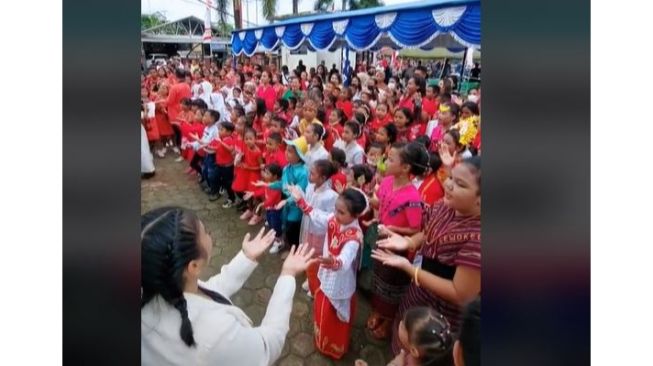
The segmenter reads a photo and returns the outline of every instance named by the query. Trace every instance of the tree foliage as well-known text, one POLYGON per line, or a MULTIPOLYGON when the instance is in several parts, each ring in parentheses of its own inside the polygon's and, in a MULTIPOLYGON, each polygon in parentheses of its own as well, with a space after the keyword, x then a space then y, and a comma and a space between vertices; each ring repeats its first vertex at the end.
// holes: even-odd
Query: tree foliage
POLYGON ((160 12, 156 12, 151 14, 141 14, 141 30, 149 29, 158 25, 164 24, 168 21, 165 16, 160 12))

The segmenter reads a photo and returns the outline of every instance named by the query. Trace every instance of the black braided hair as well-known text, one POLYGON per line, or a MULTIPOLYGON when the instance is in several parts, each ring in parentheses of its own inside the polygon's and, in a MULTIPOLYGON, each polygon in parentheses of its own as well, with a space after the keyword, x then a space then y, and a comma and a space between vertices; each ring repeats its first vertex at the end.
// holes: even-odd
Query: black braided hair
POLYGON ((195 346, 192 327, 188 314, 187 304, 183 294, 184 281, 183 274, 189 262, 198 258, 208 256, 198 243, 197 239, 199 224, 199 219, 192 211, 178 207, 163 207, 144 214, 141 219, 142 266, 141 271, 142 294, 141 308, 158 295, 180 312, 182 322, 179 335, 188 346, 195 346))

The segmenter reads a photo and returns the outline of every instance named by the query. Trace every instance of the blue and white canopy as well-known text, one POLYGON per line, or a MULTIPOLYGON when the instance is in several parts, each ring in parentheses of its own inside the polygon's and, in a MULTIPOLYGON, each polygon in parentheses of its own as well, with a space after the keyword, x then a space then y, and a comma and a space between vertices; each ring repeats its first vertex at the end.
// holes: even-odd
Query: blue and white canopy
POLYGON ((244 54, 251 57, 254 53, 275 50, 282 45, 290 50, 294 50, 304 46, 313 51, 332 51, 346 45, 350 48, 359 51, 371 50, 375 51, 385 46, 396 49, 405 48, 419 48, 427 50, 437 47, 447 47, 451 48, 468 47, 480 48, 481 40, 481 7, 480 0, 426 0, 419 2, 351 11, 314 15, 292 19, 264 26, 235 31, 232 34, 232 52, 236 55, 244 54))

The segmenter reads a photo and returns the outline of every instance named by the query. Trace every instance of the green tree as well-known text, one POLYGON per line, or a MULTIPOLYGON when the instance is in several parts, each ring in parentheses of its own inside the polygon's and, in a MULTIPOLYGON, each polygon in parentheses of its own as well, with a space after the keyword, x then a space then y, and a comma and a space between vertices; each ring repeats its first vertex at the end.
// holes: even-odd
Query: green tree
POLYGON ((151 28, 168 22, 165 16, 160 12, 156 12, 151 14, 141 14, 141 29, 143 30, 151 28))
POLYGON ((234 26, 229 23, 224 23, 220 21, 212 24, 212 28, 216 30, 218 35, 220 36, 224 36, 228 37, 231 36, 231 32, 234 30, 234 26))
POLYGON ((334 1, 335 0, 316 0, 316 1, 314 5, 314 10, 317 11, 327 11, 333 5, 334 1))
POLYGON ((361 9, 372 8, 386 5, 380 0, 349 0, 349 4, 348 10, 356 10, 361 9))

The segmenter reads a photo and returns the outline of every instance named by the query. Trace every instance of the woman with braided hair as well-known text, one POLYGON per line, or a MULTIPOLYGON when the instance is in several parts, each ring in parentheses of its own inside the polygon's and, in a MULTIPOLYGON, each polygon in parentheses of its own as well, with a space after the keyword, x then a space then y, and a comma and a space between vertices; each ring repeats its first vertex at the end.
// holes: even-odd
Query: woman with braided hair
POLYGON ((230 297, 239 290, 257 265, 257 259, 274 242, 274 230, 265 233, 263 228, 253 240, 246 234, 240 252, 216 275, 203 282, 198 277, 210 260, 213 243, 203 224, 192 211, 178 207, 165 207, 150 211, 142 216, 141 223, 142 268, 141 351, 142 365, 271 365, 280 356, 289 327, 289 321, 296 284, 294 278, 317 259, 311 259, 314 252, 304 245, 292 249, 285 261, 269 302, 268 308, 260 326, 254 327, 246 314, 231 302, 230 297))

